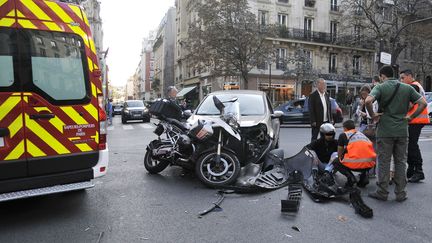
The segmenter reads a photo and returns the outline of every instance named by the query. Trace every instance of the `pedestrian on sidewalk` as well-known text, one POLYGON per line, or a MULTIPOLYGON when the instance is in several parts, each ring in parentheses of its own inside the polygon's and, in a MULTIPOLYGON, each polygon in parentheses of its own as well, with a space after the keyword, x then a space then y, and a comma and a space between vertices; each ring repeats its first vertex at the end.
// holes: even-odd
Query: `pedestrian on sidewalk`
POLYGON ((326 91, 326 81, 320 77, 315 84, 317 88, 315 91, 310 94, 309 99, 308 106, 310 114, 310 119, 312 131, 311 142, 317 139, 321 125, 325 123, 333 123, 333 121, 331 109, 331 105, 328 93, 326 91))
POLYGON ((378 159, 378 178, 376 191, 369 193, 369 196, 376 199, 386 201, 389 193, 388 191, 391 155, 393 155, 395 166, 395 174, 394 179, 395 187, 396 201, 401 202, 407 198, 406 185, 406 169, 408 141, 408 122, 419 115, 426 106, 426 103, 422 96, 416 92, 414 88, 409 85, 400 82, 394 78, 394 71, 391 66, 385 65, 379 71, 379 77, 383 83, 375 86, 365 101, 367 110, 374 122, 378 123, 376 132, 378 159), (410 102, 418 104, 417 109, 411 114, 407 116, 410 102), (373 112, 373 103, 376 99, 379 104, 379 108, 380 112, 373 112))
MULTIPOLYGON (((373 144, 374 149, 376 150, 376 126, 373 122, 371 117, 366 108, 365 103, 366 98, 367 98, 371 91, 371 87, 369 85, 365 85, 361 87, 360 92, 360 99, 359 104, 357 108, 356 113, 360 118, 359 131, 363 133, 365 135, 370 139, 373 144)), ((376 167, 374 166, 369 172, 369 176, 375 177, 376 173, 376 167)), ((373 103, 373 111, 376 112, 378 111, 378 102, 376 101, 374 102, 373 103)))
MULTIPOLYGON (((424 179, 424 173, 422 167, 423 161, 420 149, 418 143, 421 131, 425 124, 429 124, 430 122, 427 109, 426 108, 422 110, 419 116, 416 117, 409 121, 408 133, 409 137, 408 144, 408 152, 407 163, 408 161, 407 177, 409 182, 417 183, 424 179)), ((421 84, 413 79, 413 74, 411 70, 405 70, 400 73, 400 77, 401 81, 411 86, 426 100, 425 96, 425 92, 421 84)), ((414 105, 410 104, 410 109, 407 115, 410 115, 414 113, 418 106, 417 104, 414 105)))

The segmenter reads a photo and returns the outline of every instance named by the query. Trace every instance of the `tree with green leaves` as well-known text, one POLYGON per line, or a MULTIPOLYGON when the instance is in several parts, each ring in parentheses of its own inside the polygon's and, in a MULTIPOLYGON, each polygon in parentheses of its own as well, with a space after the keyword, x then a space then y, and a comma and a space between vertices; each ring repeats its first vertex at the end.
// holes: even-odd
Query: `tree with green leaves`
POLYGON ((267 38, 274 36, 274 28, 268 25, 264 26, 260 26, 257 20, 257 16, 251 12, 247 0, 225 0, 215 1, 194 1, 194 9, 196 18, 191 22, 188 32, 188 37, 184 44, 188 53, 186 58, 190 64, 197 69, 199 73, 208 72, 214 76, 240 76, 243 82, 243 89, 248 89, 248 75, 251 70, 258 65, 265 62, 269 55, 273 52, 271 42, 267 38))

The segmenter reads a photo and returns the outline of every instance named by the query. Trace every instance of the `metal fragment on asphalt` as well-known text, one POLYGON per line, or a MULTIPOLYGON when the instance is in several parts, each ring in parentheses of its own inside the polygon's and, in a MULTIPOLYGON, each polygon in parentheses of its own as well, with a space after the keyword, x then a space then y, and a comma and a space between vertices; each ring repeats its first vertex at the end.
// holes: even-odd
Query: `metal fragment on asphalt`
POLYGON ((291 228, 299 232, 301 231, 300 228, 299 228, 296 226, 292 226, 291 228))

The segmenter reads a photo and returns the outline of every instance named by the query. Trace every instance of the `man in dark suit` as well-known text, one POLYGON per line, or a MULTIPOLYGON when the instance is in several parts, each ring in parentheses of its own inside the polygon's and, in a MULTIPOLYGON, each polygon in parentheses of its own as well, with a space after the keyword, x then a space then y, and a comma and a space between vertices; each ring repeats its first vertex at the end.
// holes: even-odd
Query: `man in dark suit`
POLYGON ((329 96, 326 91, 326 81, 321 78, 316 81, 317 90, 316 90, 310 94, 308 104, 311 122, 312 132, 312 136, 311 141, 317 140, 318 135, 320 126, 324 123, 333 123, 333 121, 329 96))

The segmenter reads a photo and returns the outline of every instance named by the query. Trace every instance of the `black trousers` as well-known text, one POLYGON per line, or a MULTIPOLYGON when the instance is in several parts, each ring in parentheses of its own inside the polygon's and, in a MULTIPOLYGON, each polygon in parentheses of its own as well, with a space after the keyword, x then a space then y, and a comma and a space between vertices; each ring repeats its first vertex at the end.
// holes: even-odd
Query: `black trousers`
POLYGON ((418 147, 418 142, 421 132, 421 131, 424 126, 423 124, 410 124, 408 129, 409 133, 408 152, 407 160, 408 164, 408 170, 415 173, 423 173, 422 166, 423 161, 419 146, 418 147))
POLYGON ((347 167, 342 164, 339 160, 340 159, 335 159, 332 164, 334 165, 335 171, 337 171, 339 172, 347 178, 347 185, 352 186, 357 182, 355 177, 350 168, 347 167))

